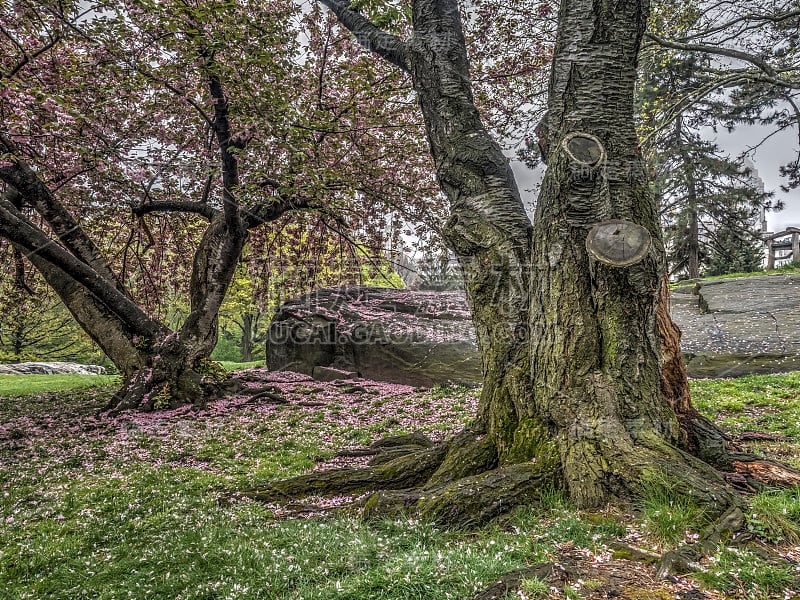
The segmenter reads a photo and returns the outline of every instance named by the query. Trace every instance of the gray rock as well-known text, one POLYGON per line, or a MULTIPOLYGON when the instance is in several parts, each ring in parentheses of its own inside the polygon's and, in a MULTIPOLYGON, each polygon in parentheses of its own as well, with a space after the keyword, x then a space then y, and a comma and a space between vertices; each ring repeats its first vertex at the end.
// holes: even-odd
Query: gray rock
POLYGON ((73 363, 51 362, 26 362, 28 363, 0 364, 0 374, 22 375, 39 374, 68 374, 99 375, 105 373, 105 368, 97 365, 86 365, 73 363))
MULTIPOLYGON (((424 386, 448 382, 481 383, 481 364, 464 292, 426 292, 352 286, 320 290, 285 303, 274 317, 267 342, 267 364, 271 370, 292 370, 323 378, 343 378, 358 375, 370 379, 424 386)), ((782 372, 800 369, 800 275, 773 275, 703 282, 698 286, 679 287, 673 291, 671 309, 673 318, 682 330, 682 345, 690 377, 729 377, 758 373, 782 372)))
POLYGON ((481 366, 470 315, 462 292, 425 292, 354 286, 319 290, 283 304, 271 322, 267 344, 267 364, 271 370, 290 370, 313 375, 317 366, 360 375, 370 379, 420 386, 430 386, 448 381, 481 383, 481 366))
POLYGON ((683 332, 682 347, 691 377, 729 377, 752 374, 800 370, 800 275, 782 274, 700 282, 696 290, 693 286, 677 288, 672 295, 672 316, 683 332))

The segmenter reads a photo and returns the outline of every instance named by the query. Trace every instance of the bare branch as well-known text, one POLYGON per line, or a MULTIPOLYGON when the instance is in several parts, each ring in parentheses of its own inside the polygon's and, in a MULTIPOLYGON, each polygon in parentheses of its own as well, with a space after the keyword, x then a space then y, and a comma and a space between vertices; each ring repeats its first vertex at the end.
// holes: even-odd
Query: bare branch
POLYGON ((405 71, 409 71, 406 59, 406 45, 401 39, 382 30, 361 14, 349 8, 349 3, 338 0, 318 0, 332 11, 337 17, 341 24, 353 34, 360 45, 382 57, 405 71))
POLYGON ((217 210, 207 203, 203 203, 187 201, 163 201, 159 202, 149 202, 140 204, 132 209, 133 214, 139 217, 156 212, 176 212, 197 214, 204 217, 210 221, 218 214, 217 210))
POLYGON ((765 22, 779 23, 792 18, 800 17, 800 10, 791 10, 786 12, 773 14, 765 14, 761 15, 752 13, 743 15, 727 21, 701 32, 680 38, 683 42, 702 36, 708 36, 722 31, 726 31, 737 24, 744 23, 749 23, 744 29, 753 29, 762 26, 765 22))
POLYGON ((758 56, 745 51, 719 46, 713 46, 702 44, 681 43, 664 39, 652 33, 646 33, 647 37, 663 47, 679 50, 693 52, 700 52, 737 59, 752 64, 769 76, 776 77, 776 70, 762 58, 758 56))

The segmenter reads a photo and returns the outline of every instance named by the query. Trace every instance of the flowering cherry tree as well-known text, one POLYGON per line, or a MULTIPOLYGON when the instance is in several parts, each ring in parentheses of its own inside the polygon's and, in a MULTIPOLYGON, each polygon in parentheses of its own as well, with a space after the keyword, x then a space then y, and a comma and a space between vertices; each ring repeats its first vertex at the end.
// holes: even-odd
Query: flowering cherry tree
POLYGON ((286 245, 300 245, 308 227, 324 227, 377 248, 385 244, 386 206, 399 222, 411 218, 436 225, 437 210, 425 209, 432 197, 429 158, 415 148, 423 142, 419 120, 405 103, 381 104, 383 95, 402 96, 405 77, 362 58, 332 17, 302 12, 292 1, 197 3, 132 0, 125 3, 50 2, 5 4, 0 19, 3 41, 0 59, 0 179, 5 187, 0 204, 0 236, 35 267, 80 324, 119 368, 125 383, 112 402, 113 410, 201 404, 225 390, 224 377, 206 361, 216 342, 218 313, 246 243, 284 232, 286 245), (187 297, 185 314, 174 320, 163 307, 187 297), (287 225, 301 211, 305 219, 287 225))

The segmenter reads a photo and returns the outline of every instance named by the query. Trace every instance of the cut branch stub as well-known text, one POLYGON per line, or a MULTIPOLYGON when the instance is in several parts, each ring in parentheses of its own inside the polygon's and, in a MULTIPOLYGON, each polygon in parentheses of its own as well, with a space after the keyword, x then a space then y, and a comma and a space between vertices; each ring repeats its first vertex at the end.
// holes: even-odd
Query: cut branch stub
POLYGON ((586 247, 591 256, 603 263, 611 266, 620 267, 629 266, 639 262, 647 255, 651 245, 651 238, 649 232, 643 227, 632 222, 623 220, 610 220, 598 223, 593 226, 586 239, 586 247))
POLYGON ((593 135, 581 132, 573 132, 566 135, 562 141, 562 147, 566 152, 570 160, 584 166, 596 166, 605 161, 606 155, 605 148, 599 139, 593 135))

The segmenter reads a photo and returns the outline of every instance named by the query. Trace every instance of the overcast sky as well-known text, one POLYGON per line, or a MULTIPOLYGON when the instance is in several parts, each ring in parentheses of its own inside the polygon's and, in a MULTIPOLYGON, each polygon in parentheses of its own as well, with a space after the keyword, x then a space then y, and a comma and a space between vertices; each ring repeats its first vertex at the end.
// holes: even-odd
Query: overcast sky
MULTIPOLYGON (((758 171, 758 175, 764 182, 766 191, 775 191, 775 199, 782 199, 786 205, 783 211, 767 213, 768 229, 775 232, 783 230, 788 226, 800 226, 800 189, 783 192, 779 187, 787 181, 779 175, 779 166, 791 162, 798 152, 798 138, 797 129, 793 128, 775 135, 758 148, 755 154, 750 156, 758 171)), ((759 143, 765 134, 769 133, 769 129, 757 126, 741 126, 729 134, 724 130, 717 133, 717 141, 720 146, 734 156, 759 143)), ((713 132, 708 133, 713 137, 713 132)))

